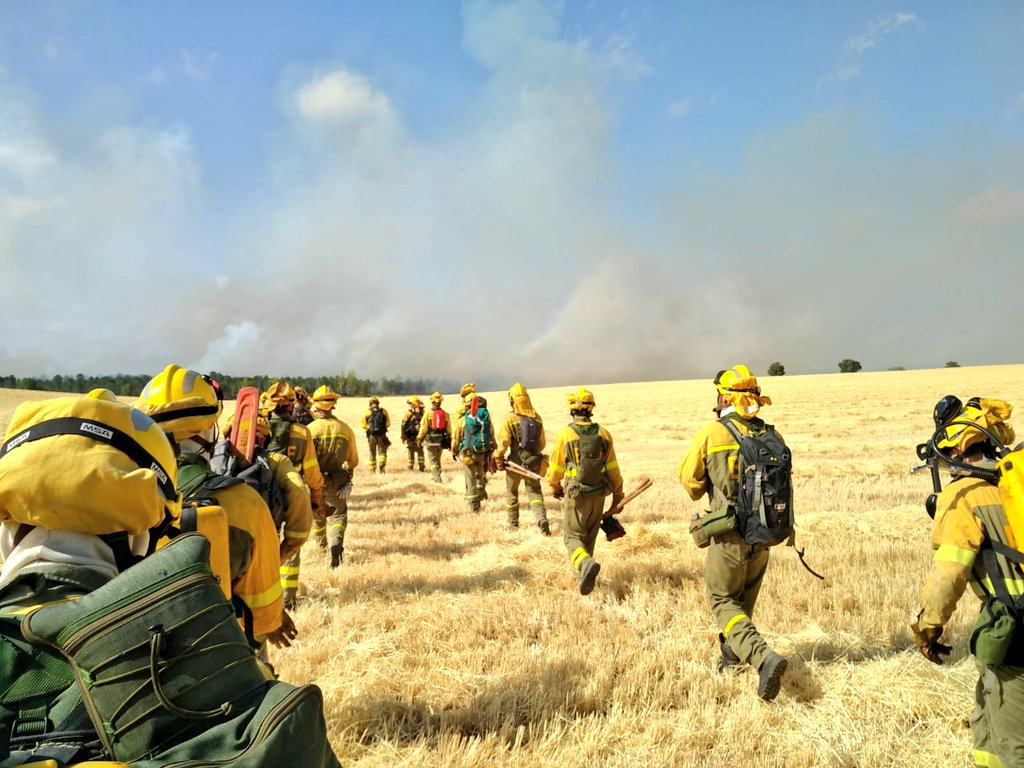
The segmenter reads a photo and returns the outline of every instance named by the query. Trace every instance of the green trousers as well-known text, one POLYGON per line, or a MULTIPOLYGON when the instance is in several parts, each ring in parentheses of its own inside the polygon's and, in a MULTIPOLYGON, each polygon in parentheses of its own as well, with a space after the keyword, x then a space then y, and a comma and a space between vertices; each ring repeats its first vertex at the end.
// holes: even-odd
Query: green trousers
POLYGON ((597 492, 592 494, 580 494, 571 499, 568 495, 563 500, 563 521, 562 526, 564 543, 575 571, 579 573, 582 562, 588 557, 593 557, 595 545, 603 515, 605 498, 603 493, 597 492))
POLYGON ((408 469, 413 469, 416 465, 420 471, 425 471, 425 461, 424 450, 422 446, 418 446, 414 440, 407 443, 408 455, 408 469))
POLYGON ((280 568, 280 575, 283 592, 283 607, 287 610, 291 610, 296 606, 296 602, 299 582, 301 565, 301 549, 298 549, 280 568))
MULTIPOLYGON (((326 536, 328 546, 339 545, 344 548, 344 539, 348 521, 347 499, 341 495, 341 487, 329 487, 325 485, 323 493, 326 502, 334 510, 326 519, 326 536)), ((317 526, 314 522, 314 531, 317 526)))
MULTIPOLYGON (((525 485, 531 512, 538 523, 547 519, 542 489, 540 481, 524 477, 506 469, 506 485, 508 493, 507 505, 508 523, 517 526, 519 522, 519 488, 521 483, 525 485)), ((540 464, 539 456, 532 462, 534 466, 523 464, 529 469, 536 472, 540 464)))
POLYGON ((1024 768, 1024 668, 1003 665, 988 667, 976 662, 980 673, 975 692, 975 709, 970 721, 974 745, 974 765, 987 767, 996 766, 1003 768, 1024 768))
POLYGON ((758 668, 772 650, 761 637, 752 620, 756 602, 769 560, 769 548, 747 545, 737 533, 732 532, 712 539, 705 561, 705 577, 706 593, 713 617, 721 633, 740 660, 758 668))
POLYGON ((388 442, 385 435, 368 435, 369 455, 369 464, 371 471, 384 471, 386 466, 388 442))
POLYGON ((434 482, 442 482, 441 467, 441 460, 443 449, 440 443, 431 443, 427 442, 425 446, 429 459, 430 467, 434 482))
POLYGON ((482 500, 487 498, 486 486, 487 476, 487 463, 489 459, 489 454, 477 453, 462 453, 459 459, 463 461, 466 492, 466 499, 472 511, 479 512, 482 500), (468 455, 470 463, 465 463, 468 455))

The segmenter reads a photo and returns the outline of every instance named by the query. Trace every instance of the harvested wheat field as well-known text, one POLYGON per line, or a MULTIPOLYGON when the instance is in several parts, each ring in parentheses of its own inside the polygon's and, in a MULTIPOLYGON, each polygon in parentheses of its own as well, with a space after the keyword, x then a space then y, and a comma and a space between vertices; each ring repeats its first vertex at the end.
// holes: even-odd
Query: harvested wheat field
MULTIPOLYGON (((762 388, 775 402, 761 414, 780 429, 794 453, 798 541, 811 565, 828 577, 822 583, 803 570, 794 552, 779 546, 773 553, 755 619, 768 642, 791 659, 781 695, 769 705, 756 698, 754 671, 716 674, 717 643, 702 585, 703 552, 692 545, 686 526, 696 508, 677 483, 675 469, 696 428, 713 415, 714 388, 706 381, 595 385, 596 419, 614 435, 627 490, 645 475, 655 484, 622 514, 629 535, 611 544, 600 537, 595 555, 604 567, 593 595, 578 595, 561 540, 558 501, 547 500, 554 536, 543 538, 524 507, 518 532, 505 531, 504 477, 492 476, 482 513, 468 512, 459 468, 446 454, 443 485, 431 483, 429 473, 409 472, 398 432, 405 398, 382 398, 393 419, 387 475, 369 474, 364 440, 351 503, 344 564, 333 572, 313 542, 304 548, 298 644, 272 657, 282 679, 321 685, 332 744, 344 764, 366 766, 812 766, 967 765, 975 666, 966 652, 967 632, 978 606, 967 594, 948 629, 955 651, 942 668, 928 663, 915 650, 909 632, 930 558, 927 473, 910 476, 915 446, 930 434, 932 405, 944 394, 990 395, 1017 403, 1024 419, 1024 365, 918 371, 762 378, 762 388)), ((530 392, 546 422, 548 441, 567 419, 564 393, 578 382, 530 392)), ((342 399, 335 412, 358 431, 366 400, 342 399)), ((15 403, 36 393, 0 391, 0 425, 5 426, 15 403)), ((495 420, 505 411, 505 393, 487 393, 495 420)))

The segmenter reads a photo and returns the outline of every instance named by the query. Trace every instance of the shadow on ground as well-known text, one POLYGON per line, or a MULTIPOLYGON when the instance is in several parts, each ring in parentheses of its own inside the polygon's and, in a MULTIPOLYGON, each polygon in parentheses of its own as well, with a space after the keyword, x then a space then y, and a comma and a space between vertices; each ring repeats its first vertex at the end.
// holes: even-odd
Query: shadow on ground
POLYGON ((563 662, 533 669, 528 673, 495 681, 464 705, 430 702, 414 699, 407 701, 385 697, 359 697, 347 703, 338 716, 342 720, 343 738, 351 738, 364 746, 383 741, 403 745, 419 741, 434 746, 442 736, 481 737, 493 735, 510 747, 521 746, 529 742, 531 726, 556 718, 568 718, 605 713, 608 704, 584 693, 584 686, 575 681, 586 682, 586 669, 580 663, 563 662))

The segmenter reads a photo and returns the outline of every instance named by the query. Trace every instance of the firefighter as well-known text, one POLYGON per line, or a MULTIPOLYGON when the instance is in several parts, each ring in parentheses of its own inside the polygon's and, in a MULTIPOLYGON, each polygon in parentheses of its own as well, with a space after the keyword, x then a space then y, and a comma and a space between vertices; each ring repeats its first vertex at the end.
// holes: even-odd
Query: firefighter
POLYGON ((554 498, 563 500, 563 539, 577 578, 580 595, 587 595, 593 591, 601 566, 593 557, 597 537, 604 515, 604 497, 611 494, 613 507, 624 498, 623 481, 617 460, 611 434, 592 420, 595 401, 593 393, 581 387, 574 394, 570 412, 574 420, 557 433, 545 479, 552 491, 554 498))
MULTIPOLYGON (((545 438, 542 419, 533 407, 527 389, 521 383, 516 383, 507 391, 511 410, 504 419, 498 432, 497 445, 494 454, 498 471, 505 469, 506 460, 514 462, 536 473, 543 475, 545 458, 542 453, 545 446, 545 438)), ((507 508, 507 523, 510 529, 519 529, 519 485, 525 480, 528 500, 537 525, 543 535, 549 536, 550 532, 540 480, 525 478, 511 470, 506 470, 506 484, 508 493, 507 508)))
MULTIPOLYGON (((769 561, 769 546, 747 544, 735 529, 712 536, 705 562, 705 582, 707 599, 720 633, 718 637, 721 655, 718 671, 747 662, 759 671, 757 695, 768 702, 778 695, 788 660, 771 649, 758 632, 752 620, 755 605, 769 561)), ((738 444, 722 421, 717 420, 706 423, 698 430, 678 469, 679 479, 694 502, 705 495, 709 496, 712 516, 726 517, 734 506, 737 495, 738 444)), ((745 365, 737 365, 718 374, 714 380, 717 392, 715 412, 722 419, 728 418, 741 434, 759 433, 764 430, 764 422, 756 417, 761 406, 770 404, 770 399, 762 396, 756 378, 745 365)))
POLYGON ((354 432, 349 425, 334 416, 333 409, 340 396, 325 384, 315 390, 312 399, 314 420, 309 426, 317 456, 318 464, 325 479, 324 496, 331 510, 327 520, 327 529, 332 569, 343 563, 344 539, 348 521, 348 508, 347 501, 351 492, 351 479, 359 461, 354 432))
POLYGON ((434 482, 442 483, 441 466, 441 459, 443 451, 451 447, 452 436, 451 417, 442 407, 443 397, 440 392, 434 392, 430 397, 431 411, 423 415, 417 437, 418 444, 426 446, 426 451, 430 458, 430 465, 434 482))
MULTIPOLYGON (((268 415, 271 435, 265 447, 268 453, 278 453, 287 457, 309 487, 313 518, 312 533, 320 549, 327 550, 326 526, 327 508, 323 498, 324 479, 320 470, 311 436, 308 428, 292 421, 291 415, 295 400, 294 388, 286 381, 278 380, 271 384, 264 394, 265 403, 271 409, 268 415)), ((285 608, 290 609, 296 605, 301 565, 301 553, 297 551, 281 568, 281 578, 284 589, 285 608)))
POLYGON ((253 620, 253 636, 261 641, 282 627, 282 589, 279 577, 280 555, 278 533, 269 509, 258 492, 239 479, 227 486, 216 483, 225 479, 214 473, 209 464, 217 436, 217 420, 221 412, 222 400, 220 389, 212 379, 197 372, 171 364, 146 383, 135 406, 155 421, 178 445, 177 487, 185 499, 211 499, 224 509, 228 521, 232 592, 250 607, 253 620))
POLYGON ((362 419, 362 426, 368 439, 370 468, 372 472, 385 473, 387 460, 387 448, 391 445, 386 432, 390 427, 390 417, 387 411, 380 406, 380 398, 375 395, 369 399, 368 408, 362 419))
POLYGON ((416 468, 421 472, 426 471, 424 449, 418 441, 418 436, 425 409, 421 399, 417 396, 413 396, 407 400, 409 408, 403 419, 401 427, 401 439, 406 444, 408 452, 408 470, 416 468))
POLYGON ((1002 400, 975 398, 949 413, 936 409, 937 430, 933 440, 939 463, 951 470, 954 479, 934 498, 934 521, 932 529, 933 564, 922 593, 923 606, 911 628, 920 651, 930 661, 939 665, 952 649, 941 642, 943 631, 967 585, 982 599, 982 612, 970 640, 979 673, 971 722, 975 766, 1024 767, 1024 631, 1021 627, 1021 586, 1024 582, 1019 532, 1012 532, 1000 490, 993 481, 997 446, 985 429, 1005 445, 1013 442, 1015 433, 1007 421, 1013 408, 1002 400))
POLYGON ((482 501, 488 498, 486 488, 487 474, 491 467, 492 453, 495 443, 494 430, 484 398, 470 392, 464 396, 461 417, 457 417, 452 437, 453 458, 463 463, 467 502, 472 512, 476 513, 480 511, 482 501))
POLYGON ((308 393, 300 386, 294 386, 295 399, 295 403, 292 410, 292 420, 302 425, 308 426, 314 418, 310 408, 310 399, 308 393))
MULTIPOLYGON (((308 485, 285 455, 277 453, 267 453, 263 446, 270 440, 269 420, 264 415, 257 415, 257 439, 252 462, 248 467, 244 466, 231 467, 230 462, 218 457, 217 452, 211 465, 217 472, 242 477, 255 486, 270 509, 279 531, 280 543, 280 560, 283 565, 309 538, 313 518, 308 485), (269 469, 265 475, 260 465, 264 464, 269 469)), ((226 440, 230 441, 233 418, 222 416, 218 426, 226 440)))

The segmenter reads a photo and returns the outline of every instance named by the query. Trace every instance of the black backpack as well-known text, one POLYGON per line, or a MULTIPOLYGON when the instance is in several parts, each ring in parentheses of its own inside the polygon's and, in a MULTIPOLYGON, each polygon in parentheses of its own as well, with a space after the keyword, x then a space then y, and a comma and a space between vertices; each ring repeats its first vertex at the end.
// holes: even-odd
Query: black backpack
POLYGON ((382 436, 386 434, 387 428, 387 417, 383 409, 378 408, 370 411, 368 422, 368 433, 375 436, 382 436))
POLYGON ((217 442, 209 468, 218 475, 222 475, 244 482, 259 492, 271 512, 276 527, 280 528, 284 521, 287 503, 284 493, 276 479, 269 459, 263 449, 257 448, 251 464, 244 469, 227 439, 217 442))
POLYGON ((788 540, 793 532, 792 489, 791 473, 792 469, 791 452, 772 425, 764 424, 764 431, 758 434, 744 434, 726 417, 721 422, 738 444, 738 484, 735 503, 736 529, 747 544, 772 546, 788 540))
POLYGON ((520 414, 519 417, 519 446, 520 450, 530 454, 535 454, 539 453, 540 440, 542 429, 539 421, 535 418, 520 414))
POLYGON ((404 420, 402 426, 403 436, 409 441, 414 441, 417 439, 422 416, 422 414, 412 413, 404 420))

